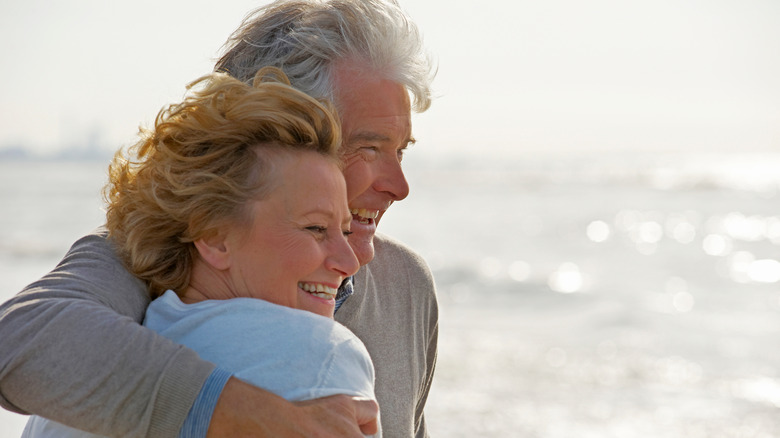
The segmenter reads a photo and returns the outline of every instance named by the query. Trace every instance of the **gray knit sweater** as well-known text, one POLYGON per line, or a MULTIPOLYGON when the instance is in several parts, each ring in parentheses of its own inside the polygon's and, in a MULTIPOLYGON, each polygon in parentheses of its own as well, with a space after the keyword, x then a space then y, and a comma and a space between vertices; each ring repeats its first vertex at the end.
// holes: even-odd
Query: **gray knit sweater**
MULTIPOLYGON (((105 239, 105 232, 100 230, 77 241, 55 269, 0 307, 0 404, 7 409, 22 413, 34 413, 75 427, 104 435, 130 437, 175 437, 199 391, 215 365, 200 359, 193 351, 176 344, 139 325, 149 300, 142 283, 126 271, 105 239)), ((438 310, 432 276, 421 258, 397 241, 378 235, 375 239, 376 258, 355 275, 355 292, 337 312, 336 319, 352 330, 366 345, 376 368, 376 391, 379 402, 384 437, 427 437, 423 409, 431 384, 436 357, 438 326, 438 310)))

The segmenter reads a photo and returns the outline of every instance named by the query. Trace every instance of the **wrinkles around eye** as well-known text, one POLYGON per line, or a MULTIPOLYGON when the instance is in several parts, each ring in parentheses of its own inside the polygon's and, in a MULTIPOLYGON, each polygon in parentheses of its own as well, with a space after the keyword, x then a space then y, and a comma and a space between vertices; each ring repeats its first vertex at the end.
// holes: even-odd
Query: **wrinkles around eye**
POLYGON ((354 159, 362 159, 367 161, 375 159, 379 154, 378 148, 374 147, 358 147, 358 148, 347 150, 342 156, 344 161, 348 162, 354 159))

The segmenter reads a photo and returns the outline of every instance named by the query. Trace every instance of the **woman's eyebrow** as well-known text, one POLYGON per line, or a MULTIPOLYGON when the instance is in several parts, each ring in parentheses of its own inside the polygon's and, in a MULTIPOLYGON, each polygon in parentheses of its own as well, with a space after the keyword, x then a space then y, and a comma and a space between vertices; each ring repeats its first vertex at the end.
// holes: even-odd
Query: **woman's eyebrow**
POLYGON ((300 214, 306 216, 314 214, 320 214, 326 216, 331 217, 335 216, 335 212, 334 210, 322 207, 315 207, 301 212, 300 214))

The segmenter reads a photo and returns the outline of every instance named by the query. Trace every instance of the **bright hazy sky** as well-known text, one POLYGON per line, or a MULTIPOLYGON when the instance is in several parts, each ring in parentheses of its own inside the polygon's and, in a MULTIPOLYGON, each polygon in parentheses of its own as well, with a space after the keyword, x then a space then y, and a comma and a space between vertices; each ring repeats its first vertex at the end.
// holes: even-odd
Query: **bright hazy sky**
MULTIPOLYGON (((780 0, 496 0, 489 2, 469 0, 402 0, 401 4, 421 27, 428 47, 437 62, 439 72, 434 85, 437 98, 430 110, 413 121, 420 146, 431 152, 521 153, 542 151, 689 150, 747 150, 780 151, 780 0)), ((0 105, 0 147, 22 144, 40 153, 94 141, 111 150, 134 141, 138 125, 150 123, 162 105, 181 99, 186 83, 210 71, 220 46, 249 10, 262 3, 245 0, 140 0, 129 2, 97 0, 0 0, 0 37, 3 59, 0 105)))

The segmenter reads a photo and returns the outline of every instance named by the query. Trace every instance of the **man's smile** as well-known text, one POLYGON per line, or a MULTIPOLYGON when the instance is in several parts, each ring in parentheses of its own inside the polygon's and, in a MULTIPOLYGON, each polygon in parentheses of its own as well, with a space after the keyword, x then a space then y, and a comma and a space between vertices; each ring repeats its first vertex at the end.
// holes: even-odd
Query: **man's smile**
POLYGON ((353 220, 357 221, 361 224, 368 225, 375 221, 379 214, 379 210, 370 210, 362 208, 358 209, 354 208, 349 210, 353 216, 353 220))

